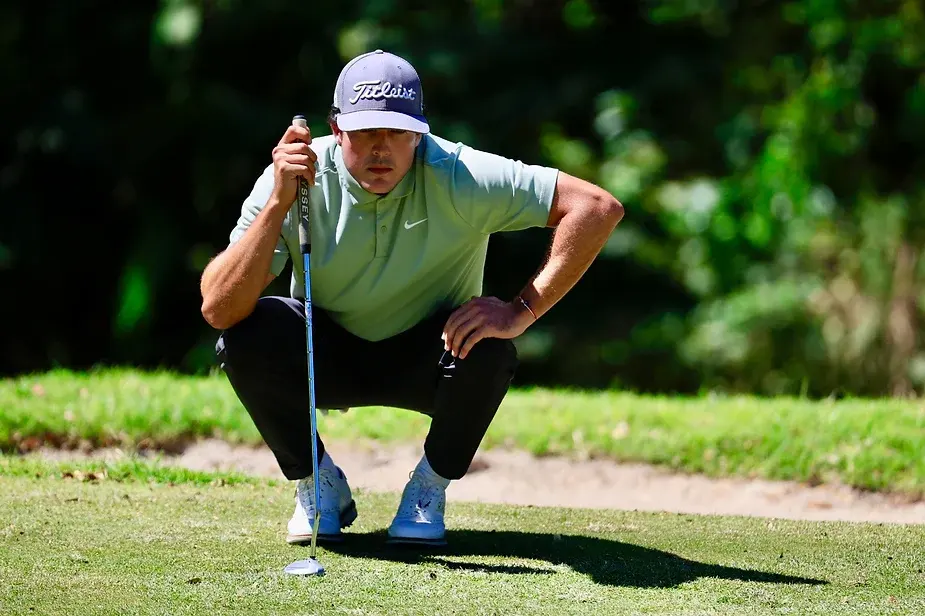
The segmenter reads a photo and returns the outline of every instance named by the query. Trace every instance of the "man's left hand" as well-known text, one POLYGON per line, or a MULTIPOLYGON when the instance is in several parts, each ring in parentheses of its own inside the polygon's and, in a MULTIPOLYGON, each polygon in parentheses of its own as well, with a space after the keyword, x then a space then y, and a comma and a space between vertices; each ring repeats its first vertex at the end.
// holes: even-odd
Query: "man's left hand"
POLYGON ((454 357, 464 358, 476 343, 483 338, 497 338, 510 339, 522 334, 532 322, 533 317, 522 305, 504 301, 494 297, 477 297, 468 301, 452 313, 444 328, 443 337, 445 344, 445 349, 451 351, 454 357))

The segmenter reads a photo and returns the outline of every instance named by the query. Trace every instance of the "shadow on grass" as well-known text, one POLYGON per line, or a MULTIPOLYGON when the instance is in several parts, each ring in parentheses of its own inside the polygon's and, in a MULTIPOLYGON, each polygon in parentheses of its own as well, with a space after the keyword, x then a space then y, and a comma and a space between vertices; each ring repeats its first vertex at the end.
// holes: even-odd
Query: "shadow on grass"
POLYGON ((765 583, 821 585, 827 581, 698 562, 682 558, 667 552, 600 538, 522 532, 457 530, 447 532, 448 547, 387 546, 385 531, 346 534, 344 543, 322 545, 326 550, 347 556, 412 564, 435 563, 452 570, 513 574, 544 575, 555 573, 553 569, 523 565, 495 565, 461 561, 455 558, 488 556, 544 561, 552 565, 565 565, 577 572, 588 575, 598 584, 642 588, 661 588, 672 587, 701 578, 713 578, 765 583))

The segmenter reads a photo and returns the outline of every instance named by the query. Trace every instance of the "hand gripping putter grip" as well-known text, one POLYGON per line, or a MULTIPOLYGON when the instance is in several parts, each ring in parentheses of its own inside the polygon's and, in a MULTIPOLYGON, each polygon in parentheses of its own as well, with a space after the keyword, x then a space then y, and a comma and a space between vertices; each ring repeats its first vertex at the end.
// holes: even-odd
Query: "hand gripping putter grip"
MULTIPOLYGON (((313 486, 315 503, 310 558, 293 562, 285 568, 285 572, 296 575, 323 575, 325 569, 316 559, 317 536, 320 522, 319 496, 320 492, 318 471, 317 436, 317 424, 314 379, 311 288, 310 279, 310 255, 311 249, 309 184, 305 178, 300 177, 297 191, 299 206, 299 231, 300 249, 303 259, 306 335, 308 376, 312 451, 313 486)), ((295 115, 292 121, 293 126, 307 127, 306 119, 301 115, 295 115)))

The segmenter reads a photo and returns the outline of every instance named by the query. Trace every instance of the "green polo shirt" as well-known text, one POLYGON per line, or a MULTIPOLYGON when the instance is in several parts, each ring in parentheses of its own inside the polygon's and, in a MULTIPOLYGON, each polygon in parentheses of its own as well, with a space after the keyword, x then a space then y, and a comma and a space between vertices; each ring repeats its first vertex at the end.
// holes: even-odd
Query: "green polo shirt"
MULTIPOLYGON (((416 150, 414 162, 408 173, 390 193, 380 196, 362 189, 343 164, 342 151, 331 135, 313 139, 311 146, 317 155, 316 184, 311 190, 312 250, 310 261, 313 305, 328 311, 334 320, 353 334, 369 340, 380 340, 404 331, 440 309, 453 308, 482 293, 483 272, 490 233, 546 226, 559 171, 553 168, 530 165, 426 134, 416 150)), ((292 298, 304 298, 303 264, 298 240, 298 203, 294 203, 282 226, 272 263, 271 272, 278 276, 290 258, 293 264, 290 291, 292 298)), ((273 185, 273 164, 266 168, 243 203, 240 216, 229 240, 233 243, 242 236, 270 196, 273 185)))

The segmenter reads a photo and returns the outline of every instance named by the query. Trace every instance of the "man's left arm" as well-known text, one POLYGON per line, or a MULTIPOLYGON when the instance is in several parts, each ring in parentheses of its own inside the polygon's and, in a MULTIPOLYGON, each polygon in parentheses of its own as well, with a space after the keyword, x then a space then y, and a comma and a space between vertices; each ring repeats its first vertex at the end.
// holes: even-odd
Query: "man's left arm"
POLYGON ((456 356, 464 358, 475 344, 484 337, 513 338, 521 334, 565 295, 585 273, 624 214, 623 206, 616 198, 598 186, 560 171, 558 175, 547 226, 555 229, 550 247, 545 260, 538 272, 515 299, 510 302, 491 297, 474 298, 455 311, 448 320, 444 330, 445 347, 456 356))

